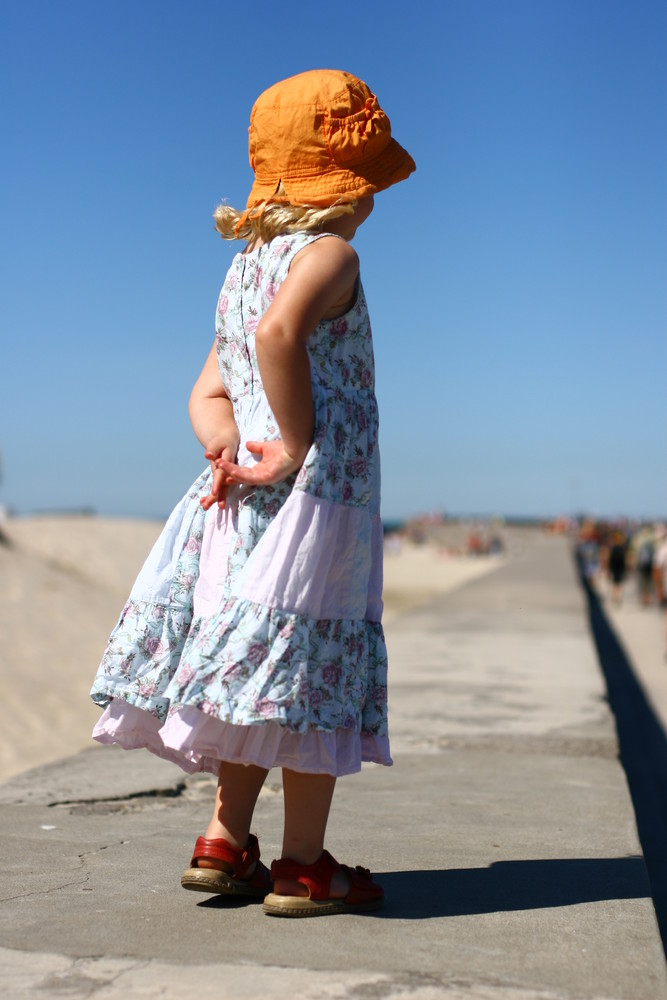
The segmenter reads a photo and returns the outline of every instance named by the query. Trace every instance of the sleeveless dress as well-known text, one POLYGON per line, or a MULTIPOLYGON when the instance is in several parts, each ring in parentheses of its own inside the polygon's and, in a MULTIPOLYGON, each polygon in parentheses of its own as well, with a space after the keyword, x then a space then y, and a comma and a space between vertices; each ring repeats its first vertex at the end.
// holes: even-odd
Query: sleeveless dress
MULTIPOLYGON (((173 511, 141 571, 107 645, 90 697, 105 709, 92 734, 96 740, 129 748, 144 747, 189 771, 217 772, 221 761, 339 775, 360 771, 362 760, 391 765, 387 727, 387 658, 382 626, 382 527, 379 509, 378 424, 371 331, 363 290, 359 282, 355 304, 344 316, 320 323, 308 340, 315 419, 314 441, 298 474, 274 486, 230 486, 225 509, 203 510, 199 501, 210 491, 210 467, 200 476, 173 511)), ((262 385, 255 350, 255 330, 288 272, 293 256, 321 235, 300 233, 280 236, 249 253, 235 255, 218 300, 216 316, 216 348, 222 384, 233 405, 241 440, 237 461, 242 466, 256 462, 245 442, 280 437, 262 385)))

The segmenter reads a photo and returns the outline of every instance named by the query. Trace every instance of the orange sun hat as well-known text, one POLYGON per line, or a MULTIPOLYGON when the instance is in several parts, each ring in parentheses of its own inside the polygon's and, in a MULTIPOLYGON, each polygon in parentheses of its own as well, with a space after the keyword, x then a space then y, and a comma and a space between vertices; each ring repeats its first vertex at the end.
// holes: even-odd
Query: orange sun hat
POLYGON ((415 169, 414 159, 392 138, 390 120, 380 107, 377 98, 361 80, 346 72, 331 70, 314 70, 299 74, 275 84, 260 95, 251 112, 249 132, 249 159, 255 178, 247 203, 248 210, 266 201, 287 202, 293 205, 329 206, 352 201, 371 195, 407 178, 415 169), (275 196, 281 181, 287 196, 275 196))

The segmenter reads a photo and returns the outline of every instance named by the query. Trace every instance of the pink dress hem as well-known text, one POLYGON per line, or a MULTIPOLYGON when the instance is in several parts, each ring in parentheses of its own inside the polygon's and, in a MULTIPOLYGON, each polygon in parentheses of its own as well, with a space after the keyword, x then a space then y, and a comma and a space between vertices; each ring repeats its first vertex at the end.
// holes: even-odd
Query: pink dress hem
POLYGON ((365 761, 388 766, 392 764, 388 738, 340 728, 331 732, 311 728, 305 733, 298 733, 270 720, 260 725, 233 725, 187 705, 174 710, 164 724, 155 716, 119 699, 114 699, 104 711, 93 731, 93 739, 104 744, 117 744, 126 749, 146 748, 155 755, 175 763, 188 773, 207 772, 217 775, 221 762, 251 764, 268 769, 282 767, 304 773, 323 773, 338 777, 358 772, 365 761))

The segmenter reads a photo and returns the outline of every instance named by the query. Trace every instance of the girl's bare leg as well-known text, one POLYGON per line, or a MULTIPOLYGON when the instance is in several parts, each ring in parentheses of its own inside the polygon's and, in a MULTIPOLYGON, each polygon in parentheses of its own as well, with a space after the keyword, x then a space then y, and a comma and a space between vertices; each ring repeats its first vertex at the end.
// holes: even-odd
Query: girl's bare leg
POLYGON ((293 860, 301 864, 311 864, 318 860, 323 850, 327 823, 336 781, 335 777, 324 774, 309 774, 283 769, 283 783, 285 818, 282 856, 293 860))
MULTIPOLYGON (((221 762, 214 812, 205 834, 206 839, 224 839, 234 847, 244 848, 247 843, 256 801, 269 771, 254 765, 246 765, 221 762)), ((199 867, 220 868, 222 864, 210 859, 200 859, 198 863, 199 867)))
MULTIPOLYGON (((282 857, 306 865, 316 862, 322 854, 327 823, 336 781, 335 777, 324 774, 309 774, 283 769, 283 783, 285 818, 282 857)), ((292 880, 277 880, 274 885, 274 893, 281 895, 308 896, 308 888, 292 880)), ((349 881, 341 871, 333 876, 331 886, 331 898, 343 898, 349 890, 349 881)))

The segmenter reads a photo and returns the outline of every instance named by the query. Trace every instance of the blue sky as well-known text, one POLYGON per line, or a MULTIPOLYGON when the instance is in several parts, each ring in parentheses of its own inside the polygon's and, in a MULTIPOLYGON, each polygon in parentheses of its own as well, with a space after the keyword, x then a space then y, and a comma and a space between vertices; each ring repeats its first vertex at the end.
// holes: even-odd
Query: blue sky
POLYGON ((384 516, 390 518, 431 511, 548 515, 575 511, 648 517, 667 516, 667 300, 665 288, 667 253, 667 5, 656 0, 465 0, 422 3, 373 2, 229 4, 210 0, 70 0, 66 3, 19 0, 4 5, 0 35, 2 350, 0 372, 0 502, 22 512, 91 506, 103 514, 165 516, 205 464, 186 417, 188 394, 211 345, 216 297, 236 246, 218 239, 210 216, 220 199, 243 206, 252 179, 247 157, 247 118, 256 95, 278 79, 314 67, 345 68, 367 80, 391 118, 394 134, 418 162, 410 180, 377 197, 375 211, 355 239, 373 323, 381 414, 384 516))

